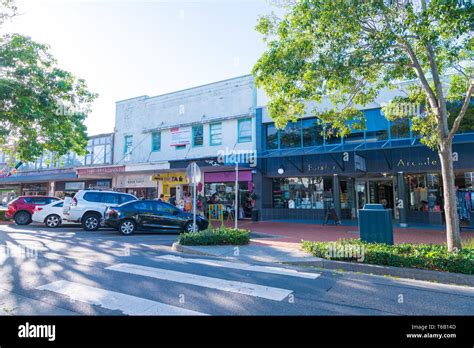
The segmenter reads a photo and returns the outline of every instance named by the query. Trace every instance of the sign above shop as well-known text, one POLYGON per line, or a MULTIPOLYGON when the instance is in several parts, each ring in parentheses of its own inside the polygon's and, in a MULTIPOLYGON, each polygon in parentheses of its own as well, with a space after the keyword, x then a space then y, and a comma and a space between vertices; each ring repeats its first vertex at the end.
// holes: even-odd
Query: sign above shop
POLYGON ((117 177, 117 188, 145 188, 149 187, 152 188, 156 186, 156 183, 152 181, 152 176, 150 175, 120 175, 118 176, 117 177))
POLYGON ((179 127, 175 128, 171 128, 170 130, 171 134, 171 139, 170 146, 178 146, 189 145, 191 142, 191 134, 192 132, 191 127, 179 127))
POLYGON ((66 182, 65 185, 65 190, 68 191, 72 191, 81 190, 85 189, 85 182, 66 182))
POLYGON ((367 171, 366 162, 365 158, 360 156, 356 154, 354 155, 355 167, 356 171, 358 170, 360 171, 365 172, 367 171))
POLYGON ((177 173, 162 173, 153 175, 152 180, 155 181, 160 181, 164 183, 170 183, 180 185, 184 184, 188 184, 188 181, 184 172, 179 172, 177 173))
POLYGON ((84 168, 79 168, 76 170, 78 175, 85 175, 104 174, 111 174, 119 172, 124 172, 125 170, 125 166, 106 166, 108 167, 104 167, 84 168))

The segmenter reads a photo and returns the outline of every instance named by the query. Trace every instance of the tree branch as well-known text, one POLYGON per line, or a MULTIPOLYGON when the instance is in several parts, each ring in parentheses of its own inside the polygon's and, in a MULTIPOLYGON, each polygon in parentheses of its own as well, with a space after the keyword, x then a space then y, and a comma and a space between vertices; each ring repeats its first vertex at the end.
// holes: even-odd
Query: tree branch
POLYGON ((471 83, 466 94, 466 96, 461 110, 454 122, 452 128, 449 133, 448 137, 448 141, 451 141, 458 130, 461 122, 463 120, 464 116, 466 113, 469 106, 471 97, 474 90, 474 82, 471 82, 471 83))

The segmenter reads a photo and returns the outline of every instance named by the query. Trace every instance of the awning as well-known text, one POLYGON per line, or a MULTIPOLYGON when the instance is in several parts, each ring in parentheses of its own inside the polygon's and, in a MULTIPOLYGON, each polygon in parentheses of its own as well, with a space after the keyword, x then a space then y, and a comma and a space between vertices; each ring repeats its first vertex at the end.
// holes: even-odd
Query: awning
POLYGON ((34 183, 41 182, 58 181, 73 180, 78 178, 75 172, 62 173, 50 174, 45 174, 41 173, 37 174, 21 175, 20 171, 20 174, 4 178, 0 178, 0 184, 5 184, 34 183))

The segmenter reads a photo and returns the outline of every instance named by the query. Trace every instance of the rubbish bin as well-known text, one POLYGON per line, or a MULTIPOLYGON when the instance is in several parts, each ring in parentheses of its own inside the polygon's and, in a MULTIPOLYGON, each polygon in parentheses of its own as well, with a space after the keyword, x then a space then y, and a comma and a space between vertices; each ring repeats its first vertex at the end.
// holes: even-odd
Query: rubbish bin
POLYGON ((258 222, 259 211, 255 209, 253 209, 251 214, 251 218, 253 222, 258 222))
POLYGON ((359 212, 359 227, 360 239, 367 242, 384 243, 389 245, 393 245, 392 209, 385 209, 382 204, 365 204, 363 208, 359 212))

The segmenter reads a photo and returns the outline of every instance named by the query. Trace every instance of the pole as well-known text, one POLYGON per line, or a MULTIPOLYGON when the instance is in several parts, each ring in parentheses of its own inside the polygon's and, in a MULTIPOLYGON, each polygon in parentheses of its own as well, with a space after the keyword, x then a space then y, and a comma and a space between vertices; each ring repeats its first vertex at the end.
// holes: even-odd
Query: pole
POLYGON ((407 197, 405 189, 404 178, 403 172, 398 172, 397 174, 398 188, 398 197, 397 206, 399 214, 399 225, 404 228, 408 227, 407 220, 407 205, 408 207, 407 197))
POLYGON ((235 172, 236 170, 235 181, 235 209, 234 213, 235 225, 235 229, 239 228, 238 227, 238 187, 238 163, 236 160, 236 165, 235 172))
POLYGON ((197 189, 196 176, 196 164, 197 163, 193 162, 192 170, 192 174, 193 192, 193 232, 196 232, 196 193, 197 189))

